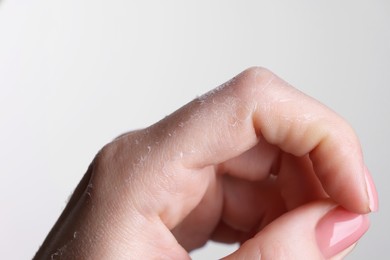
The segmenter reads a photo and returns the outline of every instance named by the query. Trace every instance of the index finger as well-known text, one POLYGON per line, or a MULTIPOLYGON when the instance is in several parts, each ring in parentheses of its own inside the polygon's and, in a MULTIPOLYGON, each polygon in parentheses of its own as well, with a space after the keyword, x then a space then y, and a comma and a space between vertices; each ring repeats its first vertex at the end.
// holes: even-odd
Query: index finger
POLYGON ((174 138, 163 138, 163 142, 170 147, 175 147, 165 156, 178 159, 187 168, 196 169, 220 163, 237 156, 248 150, 258 142, 260 138, 264 138, 268 143, 275 145, 285 152, 298 156, 309 155, 312 161, 314 170, 324 189, 333 200, 352 211, 360 213, 365 213, 370 211, 362 151, 357 137, 353 130, 346 121, 328 108, 294 88, 266 69, 260 68, 250 68, 239 75, 229 82, 190 103, 150 128, 152 133, 159 137, 162 128, 165 133, 174 133, 174 138))

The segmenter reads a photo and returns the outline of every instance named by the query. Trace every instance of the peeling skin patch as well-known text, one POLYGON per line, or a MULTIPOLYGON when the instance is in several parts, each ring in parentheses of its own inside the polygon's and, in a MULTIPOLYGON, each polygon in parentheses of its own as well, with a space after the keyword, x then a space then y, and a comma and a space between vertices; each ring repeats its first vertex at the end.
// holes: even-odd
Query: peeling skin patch
MULTIPOLYGON (((134 169, 141 168, 139 167, 144 167, 148 159, 153 151, 153 146, 150 144, 149 144, 145 146, 144 151, 139 154, 137 159, 132 163, 134 169)), ((156 145, 160 144, 158 143, 160 142, 155 142, 156 145)))
POLYGON ((69 246, 76 240, 79 235, 79 232, 74 230, 72 238, 70 239, 68 243, 67 243, 63 246, 57 249, 57 251, 51 254, 51 258, 52 260, 57 259, 62 259, 62 257, 66 251, 69 246))
POLYGON ((208 99, 210 99, 210 97, 214 96, 218 93, 222 91, 222 90, 231 86, 236 82, 236 77, 233 78, 225 83, 215 88, 208 92, 197 98, 197 100, 201 105, 205 104, 208 99))
POLYGON ((57 259, 61 259, 62 256, 65 251, 67 246, 66 245, 60 248, 54 253, 51 256, 51 258, 52 260, 57 259))
MULTIPOLYGON (((235 88, 239 86, 237 86, 237 81, 240 80, 240 74, 227 82, 212 90, 197 99, 201 106, 207 103, 213 105, 209 106, 213 109, 210 112, 214 115, 213 120, 217 123, 222 123, 229 126, 234 127, 238 126, 245 121, 250 118, 252 112, 257 105, 253 102, 246 102, 241 98, 239 94, 241 91, 235 88), (226 116, 227 113, 230 116, 226 116)), ((191 115, 191 119, 197 119, 201 117, 202 113, 198 113, 200 114, 191 115)), ((269 84, 271 84, 272 80, 271 78, 269 84)), ((252 88, 256 89, 254 85, 252 88)))
POLYGON ((91 191, 93 188, 93 184, 91 183, 89 183, 86 189, 86 192, 85 192, 90 198, 91 196, 91 191))

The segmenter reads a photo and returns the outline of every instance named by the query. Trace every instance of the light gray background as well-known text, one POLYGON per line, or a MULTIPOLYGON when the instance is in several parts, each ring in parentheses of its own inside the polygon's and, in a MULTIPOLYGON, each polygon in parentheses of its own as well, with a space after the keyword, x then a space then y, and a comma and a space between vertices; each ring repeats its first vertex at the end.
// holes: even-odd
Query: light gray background
MULTIPOLYGON (((320 100, 344 116, 356 130, 361 139, 366 161, 377 184, 381 200, 380 212, 372 215, 372 226, 349 259, 388 259, 390 224, 388 146, 390 99, 389 91, 390 73, 390 1, 328 0, 324 1, 166 1, 36 0, 0 0, 0 259, 27 259, 31 258, 64 207, 69 196, 99 148, 123 131, 148 126, 197 96, 222 83, 249 66, 260 65, 269 68, 298 88, 320 100)), ((211 245, 208 252, 201 250, 191 255, 197 259, 216 258, 235 248, 211 245)))

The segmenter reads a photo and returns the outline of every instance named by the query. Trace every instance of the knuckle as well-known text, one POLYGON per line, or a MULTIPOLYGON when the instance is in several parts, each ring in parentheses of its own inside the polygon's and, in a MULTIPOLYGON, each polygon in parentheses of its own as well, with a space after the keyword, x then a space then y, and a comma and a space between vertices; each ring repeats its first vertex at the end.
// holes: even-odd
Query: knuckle
POLYGON ((92 163, 94 165, 94 169, 103 169, 108 167, 110 161, 113 156, 114 152, 114 148, 111 142, 110 144, 106 144, 96 155, 92 163))
POLYGON ((126 137, 131 136, 139 132, 139 131, 143 131, 141 130, 131 130, 133 131, 125 132, 117 136, 114 140, 115 141, 122 138, 122 137, 126 137))
POLYGON ((268 69, 263 67, 256 66, 246 69, 242 74, 242 75, 244 78, 258 80, 262 81, 266 81, 276 76, 275 75, 275 74, 268 69))
POLYGON ((257 96, 257 94, 268 87, 273 80, 278 78, 274 73, 267 69, 262 67, 250 67, 242 72, 238 77, 238 82, 236 92, 239 96, 250 100, 257 96))

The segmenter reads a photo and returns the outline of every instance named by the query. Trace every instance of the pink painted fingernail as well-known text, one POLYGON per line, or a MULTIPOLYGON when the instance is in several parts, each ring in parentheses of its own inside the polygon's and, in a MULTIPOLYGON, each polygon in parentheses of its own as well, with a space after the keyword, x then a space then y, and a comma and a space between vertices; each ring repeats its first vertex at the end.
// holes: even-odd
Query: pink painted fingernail
POLYGON ((367 186, 367 191, 369 199, 369 207, 372 213, 378 211, 378 196, 377 191, 373 182, 372 177, 367 167, 365 167, 365 179, 367 186))
POLYGON ((324 257, 328 258, 334 256, 347 248, 356 242, 369 228, 369 220, 367 215, 361 215, 350 212, 340 207, 337 207, 326 214, 318 223, 316 229, 316 237, 318 245, 324 257))

